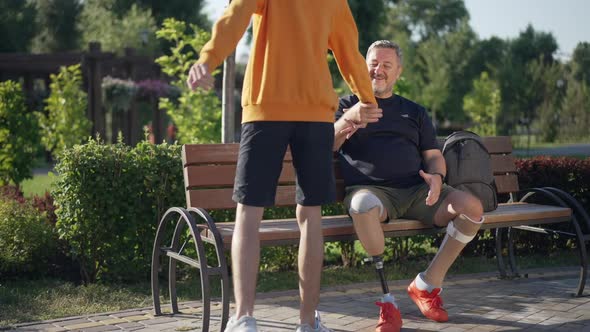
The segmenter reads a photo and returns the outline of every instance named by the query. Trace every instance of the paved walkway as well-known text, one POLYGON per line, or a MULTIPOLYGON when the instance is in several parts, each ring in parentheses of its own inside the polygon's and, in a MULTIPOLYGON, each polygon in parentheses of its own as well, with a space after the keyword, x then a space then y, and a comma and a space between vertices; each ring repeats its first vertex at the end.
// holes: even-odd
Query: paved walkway
MULTIPOLYGON (((554 270, 528 270, 528 278, 500 280, 492 273, 452 276, 447 280, 443 298, 450 315, 450 323, 435 323, 424 318, 405 293, 409 280, 391 281, 390 286, 400 305, 404 322, 403 331, 590 331, 590 297, 572 297, 573 291, 577 285, 578 270, 573 268, 554 270)), ((201 331, 199 302, 182 303, 181 310, 182 314, 153 317, 151 308, 146 308, 112 313, 60 319, 19 325, 15 331, 109 331, 118 330, 141 331, 201 331)), ((373 304, 380 289, 378 283, 369 283, 322 289, 320 309, 326 325, 338 331, 373 331, 378 318, 378 308, 373 304)), ((298 321, 298 293, 293 291, 258 294, 255 311, 261 331, 293 331, 298 321)), ((211 331, 219 331, 220 305, 216 302, 212 312, 211 331)))

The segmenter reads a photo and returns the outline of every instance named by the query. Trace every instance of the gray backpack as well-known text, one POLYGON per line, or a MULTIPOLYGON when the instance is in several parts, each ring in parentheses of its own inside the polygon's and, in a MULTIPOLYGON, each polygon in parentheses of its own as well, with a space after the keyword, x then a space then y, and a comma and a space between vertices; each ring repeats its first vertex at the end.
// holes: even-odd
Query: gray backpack
POLYGON ((495 210, 498 204, 497 199, 497 192, 491 166, 491 158, 480 136, 470 131, 457 131, 446 137, 442 152, 446 162, 447 172, 445 180, 447 184, 457 189, 471 193, 480 200, 486 212, 495 210))

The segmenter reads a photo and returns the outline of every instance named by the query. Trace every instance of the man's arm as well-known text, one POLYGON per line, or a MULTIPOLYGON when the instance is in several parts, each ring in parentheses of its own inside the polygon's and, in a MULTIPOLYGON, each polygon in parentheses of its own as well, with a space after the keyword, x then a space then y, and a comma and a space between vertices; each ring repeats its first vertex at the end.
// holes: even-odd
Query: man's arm
POLYGON ((221 64, 226 57, 234 51, 249 24, 252 14, 258 11, 263 4, 263 0, 233 0, 220 18, 213 26, 211 39, 202 47, 198 61, 191 67, 187 81, 187 85, 192 89, 199 87, 206 89, 212 88, 214 80, 210 73, 221 64))
POLYGON ((422 155, 425 165, 426 171, 420 171, 420 175, 429 186, 430 188, 425 204, 430 206, 436 203, 439 198, 444 176, 446 175, 446 164, 443 156, 440 150, 436 149, 422 151, 422 155))
POLYGON ((344 141, 354 134, 358 128, 365 128, 369 122, 370 123, 378 122, 382 115, 382 110, 375 105, 359 102, 349 109, 343 109, 344 113, 334 124, 334 145, 333 150, 336 151, 340 148, 344 141))

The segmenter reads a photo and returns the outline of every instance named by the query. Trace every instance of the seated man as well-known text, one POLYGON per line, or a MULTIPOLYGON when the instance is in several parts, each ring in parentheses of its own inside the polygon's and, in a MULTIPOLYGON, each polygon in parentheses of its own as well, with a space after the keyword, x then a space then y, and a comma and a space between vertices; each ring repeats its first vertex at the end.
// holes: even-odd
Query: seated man
POLYGON ((376 331, 399 331, 402 324, 400 313, 394 298, 390 295, 383 273, 384 236, 380 223, 397 218, 416 219, 438 227, 447 227, 447 232, 436 255, 426 270, 418 274, 408 288, 408 294, 427 318, 440 322, 449 320, 440 297, 441 289, 445 275, 466 244, 473 239, 484 220, 482 206, 479 200, 470 194, 452 188, 442 183, 446 172, 445 161, 438 146, 433 125, 424 107, 393 93, 393 87, 402 72, 402 55, 399 45, 389 41, 377 41, 369 47, 366 58, 373 89, 382 113, 376 109, 363 108, 355 96, 341 98, 335 124, 335 148, 339 153, 340 164, 346 187, 345 203, 353 220, 354 227, 365 250, 372 256, 381 280, 384 296, 377 304, 382 308, 376 331))

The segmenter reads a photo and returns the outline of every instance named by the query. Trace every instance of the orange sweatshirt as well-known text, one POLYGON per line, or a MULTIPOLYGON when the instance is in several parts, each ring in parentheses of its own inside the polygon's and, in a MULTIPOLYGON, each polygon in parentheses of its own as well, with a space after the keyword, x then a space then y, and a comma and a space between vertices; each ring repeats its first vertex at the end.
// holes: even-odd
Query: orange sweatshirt
POLYGON ((363 102, 376 104, 366 64, 363 57, 358 50, 358 31, 346 0, 233 0, 219 20, 214 24, 211 40, 202 48, 198 62, 208 64, 210 71, 219 66, 228 55, 232 53, 253 17, 253 39, 242 92, 242 103, 243 109, 242 122, 263 121, 290 121, 333 122, 338 103, 338 97, 335 93, 326 58, 328 48, 332 50, 341 73, 351 90, 363 102))

